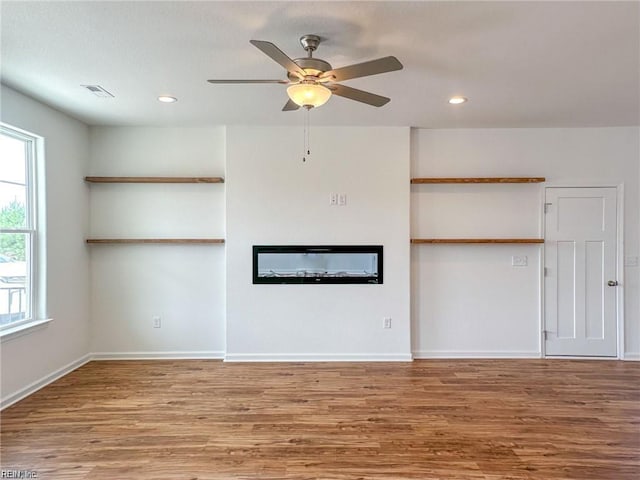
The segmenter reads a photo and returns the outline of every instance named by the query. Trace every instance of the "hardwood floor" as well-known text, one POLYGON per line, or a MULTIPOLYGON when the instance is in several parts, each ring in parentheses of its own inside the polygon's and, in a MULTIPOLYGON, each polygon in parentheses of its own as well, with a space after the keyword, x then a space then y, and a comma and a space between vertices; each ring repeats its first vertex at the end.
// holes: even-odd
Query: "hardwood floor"
POLYGON ((405 363, 226 364, 212 361, 93 361, 1 413, 1 468, 35 470, 39 479, 133 480, 232 479, 401 479, 620 480, 640 478, 640 362, 552 360, 428 360, 405 363))

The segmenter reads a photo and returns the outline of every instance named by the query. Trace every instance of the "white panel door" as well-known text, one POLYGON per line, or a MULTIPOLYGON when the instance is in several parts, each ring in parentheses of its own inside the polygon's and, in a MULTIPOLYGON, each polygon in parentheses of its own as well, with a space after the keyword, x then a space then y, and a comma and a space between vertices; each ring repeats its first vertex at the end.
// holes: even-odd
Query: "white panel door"
POLYGON ((545 203, 545 349, 547 355, 617 357, 617 309, 616 300, 617 278, 616 254, 617 242, 617 193, 615 188, 547 188, 545 203))

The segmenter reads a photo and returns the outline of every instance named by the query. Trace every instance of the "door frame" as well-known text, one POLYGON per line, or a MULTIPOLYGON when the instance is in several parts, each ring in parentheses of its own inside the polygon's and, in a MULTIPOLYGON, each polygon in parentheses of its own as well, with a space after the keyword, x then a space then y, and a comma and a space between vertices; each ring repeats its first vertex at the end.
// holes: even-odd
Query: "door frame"
POLYGON ((541 357, 546 358, 584 359, 605 360, 625 360, 624 337, 624 229, 624 184, 579 182, 565 182, 563 183, 545 183, 541 191, 540 225, 543 236, 546 240, 546 220, 544 210, 545 206, 546 192, 548 188, 616 188, 616 233, 617 237, 616 250, 616 280, 620 283, 616 290, 616 309, 617 353, 615 357, 599 357, 547 356, 544 335, 546 329, 545 306, 545 253, 546 243, 541 251, 540 272, 540 334, 539 338, 541 357))

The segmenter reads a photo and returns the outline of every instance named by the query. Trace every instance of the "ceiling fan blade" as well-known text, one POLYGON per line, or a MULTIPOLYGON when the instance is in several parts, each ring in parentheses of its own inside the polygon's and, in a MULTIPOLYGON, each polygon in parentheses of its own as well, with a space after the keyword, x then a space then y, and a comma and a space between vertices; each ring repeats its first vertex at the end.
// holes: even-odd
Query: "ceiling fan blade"
POLYGON ((274 84, 272 83, 281 84, 288 84, 291 83, 287 80, 275 80, 247 79, 243 80, 237 79, 225 79, 221 80, 216 79, 212 80, 207 80, 207 82, 214 84, 274 84))
POLYGON ((395 56, 389 56, 374 60, 343 67, 325 72, 321 76, 322 78, 333 77, 336 82, 342 81, 350 79, 379 74, 399 70, 403 68, 403 66, 395 56))
POLYGON ((282 111, 292 111, 296 110, 300 108, 299 105, 298 105, 290 99, 288 101, 283 108, 282 111))
POLYGON ((390 98, 385 97, 361 90, 339 84, 334 84, 327 87, 336 95, 353 100, 377 107, 381 107, 390 101, 390 98))
POLYGON ((271 42, 256 40, 250 40, 250 43, 255 46, 268 56, 285 68, 288 72, 295 72, 303 77, 306 75, 303 69, 301 68, 290 58, 275 45, 271 42))

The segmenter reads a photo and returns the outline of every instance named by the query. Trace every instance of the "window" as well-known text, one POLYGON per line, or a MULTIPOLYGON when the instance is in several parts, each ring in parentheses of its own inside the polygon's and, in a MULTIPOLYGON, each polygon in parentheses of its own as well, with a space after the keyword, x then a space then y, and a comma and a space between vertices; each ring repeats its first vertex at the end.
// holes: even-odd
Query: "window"
POLYGON ((0 331, 30 323, 35 319, 34 302, 36 286, 36 244, 38 240, 36 202, 36 137, 3 124, 0 127, 0 331))

